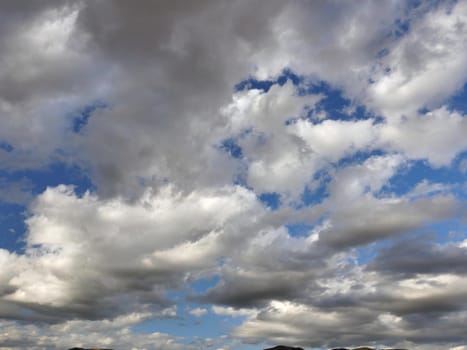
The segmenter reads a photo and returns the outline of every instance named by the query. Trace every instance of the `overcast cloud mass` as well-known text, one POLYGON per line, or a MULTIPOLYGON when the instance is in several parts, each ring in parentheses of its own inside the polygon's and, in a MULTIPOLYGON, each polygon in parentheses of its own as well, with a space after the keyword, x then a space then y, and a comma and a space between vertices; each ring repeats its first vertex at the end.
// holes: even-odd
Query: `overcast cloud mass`
POLYGON ((467 1, 295 1, 235 0, 157 1, 3 0, 0 9, 0 349, 57 350, 75 346, 141 350, 215 349, 220 350, 250 350, 280 343, 314 349, 368 345, 417 349, 467 349, 467 1))

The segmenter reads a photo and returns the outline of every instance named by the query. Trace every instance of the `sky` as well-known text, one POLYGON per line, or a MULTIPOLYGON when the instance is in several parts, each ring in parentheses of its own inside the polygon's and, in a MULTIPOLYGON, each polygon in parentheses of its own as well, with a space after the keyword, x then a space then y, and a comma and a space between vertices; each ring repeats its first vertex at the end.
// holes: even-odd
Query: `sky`
POLYGON ((282 344, 317 350, 358 346, 467 350, 467 1, 321 1, 237 0, 157 1, 3 0, 0 9, 0 350, 60 350, 75 346, 141 350, 251 350, 282 344))

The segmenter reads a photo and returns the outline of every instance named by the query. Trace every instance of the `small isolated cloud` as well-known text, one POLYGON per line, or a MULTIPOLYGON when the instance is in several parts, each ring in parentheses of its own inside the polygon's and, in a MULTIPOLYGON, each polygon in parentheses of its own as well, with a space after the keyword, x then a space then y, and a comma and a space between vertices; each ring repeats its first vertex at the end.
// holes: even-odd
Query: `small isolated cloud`
POLYGON ((205 315, 209 312, 207 309, 203 308, 193 308, 195 309, 190 309, 189 312, 192 315, 196 317, 201 317, 205 315))
POLYGON ((254 315, 257 311, 258 310, 250 309, 236 309, 232 307, 226 307, 215 305, 212 306, 212 311, 216 314, 218 315, 235 317, 250 316, 254 315))

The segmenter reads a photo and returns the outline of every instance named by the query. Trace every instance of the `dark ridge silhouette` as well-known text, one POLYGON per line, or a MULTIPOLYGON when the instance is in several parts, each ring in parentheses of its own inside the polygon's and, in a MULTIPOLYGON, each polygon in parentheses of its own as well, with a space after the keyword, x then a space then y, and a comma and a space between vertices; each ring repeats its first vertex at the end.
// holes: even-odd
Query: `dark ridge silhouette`
POLYGON ((265 349, 263 350, 304 350, 303 348, 297 347, 292 347, 281 345, 279 345, 274 347, 265 349))

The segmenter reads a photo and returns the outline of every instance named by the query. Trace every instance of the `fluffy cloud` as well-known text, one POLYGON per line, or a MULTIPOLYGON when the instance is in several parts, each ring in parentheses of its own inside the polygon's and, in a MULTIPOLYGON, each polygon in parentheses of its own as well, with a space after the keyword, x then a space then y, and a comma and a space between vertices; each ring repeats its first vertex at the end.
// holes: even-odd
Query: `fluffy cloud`
POLYGON ((465 2, 460 2, 451 6, 443 4, 419 19, 414 20, 408 33, 393 47, 389 50, 389 54, 383 59, 383 67, 385 74, 379 78, 369 89, 369 95, 375 105, 386 115, 390 117, 399 118, 403 115, 410 114, 423 107, 434 108, 464 84, 467 75, 467 71, 465 66, 467 42, 466 38, 467 10, 465 2))
POLYGON ((27 206, 25 249, 12 252, 0 247, 0 348, 55 349, 79 345, 142 349, 171 349, 241 346, 237 341, 294 343, 309 346, 389 345, 413 348, 462 348, 466 317, 466 252, 462 185, 467 131, 465 110, 455 110, 448 100, 466 81, 466 1, 432 4, 353 2, 273 2, 240 1, 144 1, 132 5, 128 1, 1 3, 5 19, 0 22, 0 200, 27 206), (216 341, 210 338, 183 338, 164 333, 141 334, 132 327, 148 320, 181 317, 179 310, 197 318, 236 316, 235 330, 216 341), (41 194, 30 193, 41 180, 27 172, 57 161, 79 167, 92 182, 94 188, 80 196, 70 183, 48 188, 41 194), (347 102, 329 109, 338 91, 347 102), (425 170, 409 172, 410 165, 422 160, 425 170), (278 200, 274 206, 264 197, 265 192, 278 200), (183 305, 195 301, 202 305, 183 305))
POLYGON ((2 331, 0 334, 0 347, 7 349, 60 349, 69 348, 75 346, 90 347, 97 346, 109 348, 154 349, 174 350, 192 348, 185 344, 181 344, 179 339, 168 334, 156 332, 147 334, 139 334, 132 332, 130 327, 145 319, 149 316, 141 313, 133 313, 121 316, 111 321, 68 321, 48 327, 37 325, 30 325, 18 327, 18 323, 7 321, 1 321, 2 331))
POLYGON ((406 119, 402 119, 396 122, 390 122, 381 128, 379 142, 387 148, 402 152, 408 157, 414 159, 427 159, 434 167, 448 166, 455 157, 467 147, 464 135, 467 131, 467 124, 465 116, 457 112, 449 112, 444 106, 424 115, 417 114, 406 119))
POLYGON ((43 315, 50 320, 72 317, 97 318, 114 316, 135 309, 145 310, 151 307, 165 308, 169 306, 169 301, 165 299, 164 292, 177 286, 191 274, 213 268, 217 259, 226 254, 229 244, 238 245, 261 215, 261 206, 256 202, 256 197, 243 188, 233 187, 213 192, 193 193, 185 196, 168 187, 155 194, 149 192, 136 203, 129 203, 119 199, 101 200, 89 194, 77 198, 70 187, 61 186, 46 191, 35 202, 28 223, 27 249, 25 255, 18 255, 2 250, 2 302, 8 314, 13 305, 19 305, 15 313, 17 318, 34 318, 43 315), (250 216, 250 220, 240 219, 247 211, 250 216), (31 310, 22 316, 22 308, 31 310))

